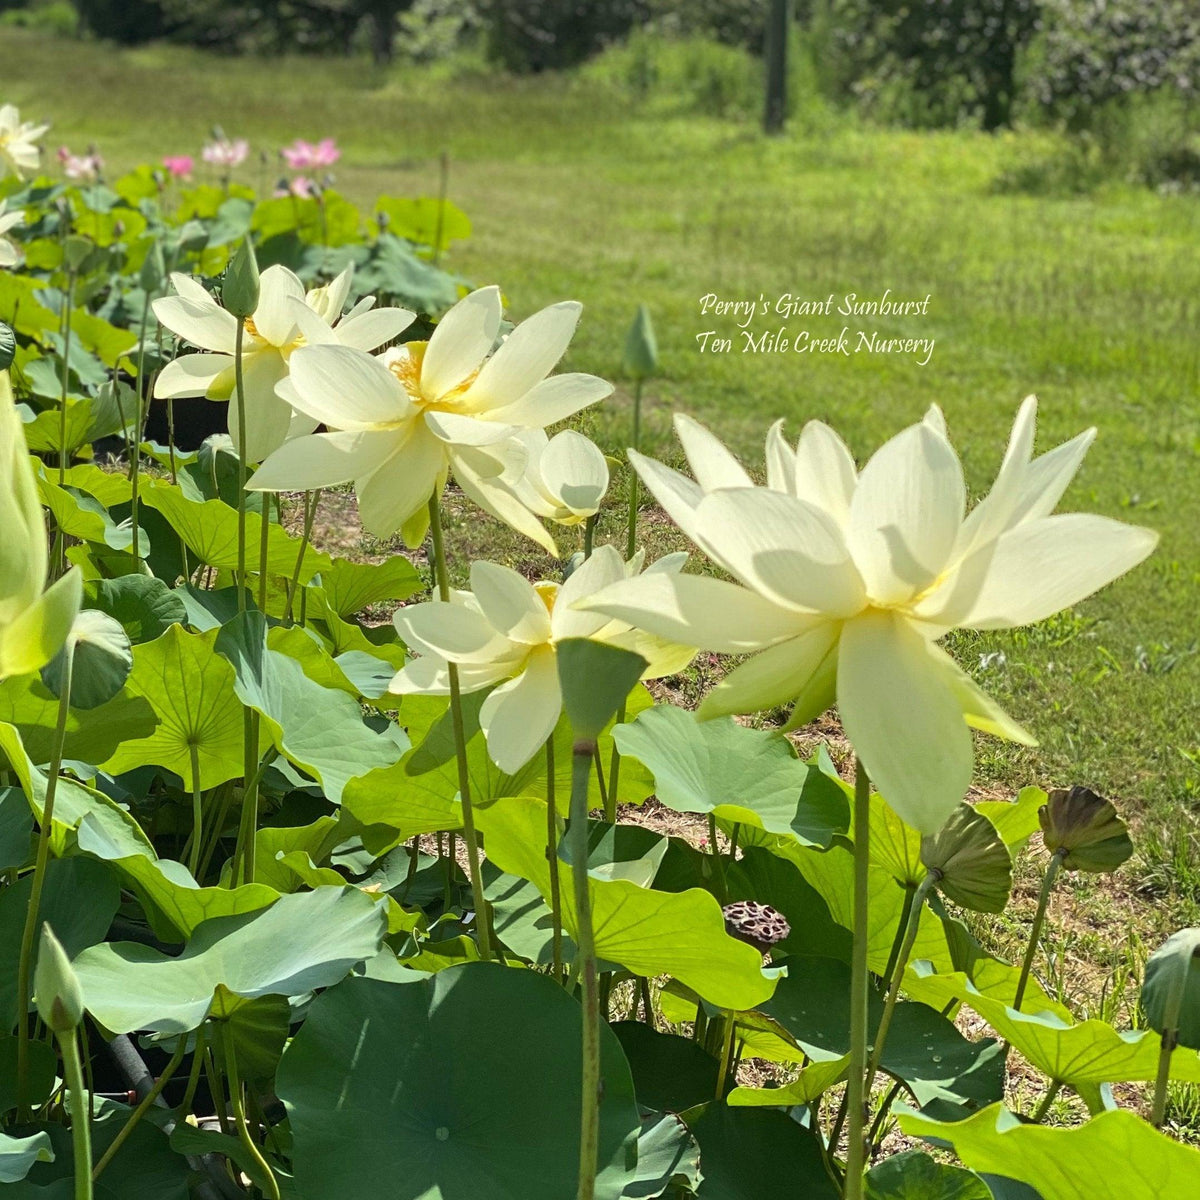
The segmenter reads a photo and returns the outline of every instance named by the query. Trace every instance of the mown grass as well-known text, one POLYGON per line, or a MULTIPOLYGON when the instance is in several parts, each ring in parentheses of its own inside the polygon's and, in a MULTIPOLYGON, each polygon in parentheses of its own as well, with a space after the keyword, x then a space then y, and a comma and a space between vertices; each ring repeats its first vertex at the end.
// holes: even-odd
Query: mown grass
MULTIPOLYGON (((195 152, 214 123, 269 152, 295 137, 337 136, 346 152, 337 185, 363 203, 379 192, 433 193, 443 150, 451 160, 450 194, 474 219, 474 238, 453 252, 453 266, 478 282, 502 282, 516 317, 566 295, 584 300, 587 312, 569 366, 617 377, 625 328, 638 301, 652 306, 662 355, 662 375, 648 387, 644 437, 650 451, 676 462, 669 415, 683 409, 707 422, 758 470, 766 426, 783 415, 793 436, 811 416, 831 421, 861 457, 936 401, 944 408, 974 492, 984 490, 998 463, 1016 404, 1032 390, 1042 398, 1041 445, 1047 447, 1094 423, 1101 434, 1065 503, 1158 528, 1163 543, 1151 562, 1077 610, 1036 629, 954 638, 957 656, 1043 739, 1033 753, 980 741, 981 783, 994 789, 1088 781, 1138 816, 1140 857, 1124 874, 1124 890, 1172 898, 1153 919, 1163 926, 1200 914, 1196 813, 1200 805, 1200 629, 1196 599, 1200 573, 1200 337, 1200 201, 1195 194, 1160 195, 1112 181, 1084 196, 1023 195, 1000 183, 1054 159, 1063 147, 1047 134, 910 133, 872 129, 808 103, 787 137, 764 141, 750 118, 697 116, 670 95, 631 95, 610 72, 522 81, 429 69, 378 73, 359 62, 225 60, 158 46, 131 52, 5 31, 6 98, 55 123, 51 141, 97 143, 115 171, 167 153, 195 152), (845 325, 937 340, 928 366, 898 355, 743 354, 733 320, 700 316, 700 298, 876 296, 931 296, 928 317, 870 320, 830 317, 755 322, 827 337, 845 325), (735 340, 729 354, 701 353, 695 335, 709 328, 735 340)), ((610 449, 624 445, 630 398, 625 385, 584 423, 610 449)), ((464 522, 458 533, 463 548, 534 565, 531 549, 464 522)), ((247 181, 267 184, 279 171, 275 163, 247 167, 247 181)), ((618 503, 601 528, 615 537, 621 518, 618 503)), ((668 545, 670 531, 650 524, 651 544, 668 545)))

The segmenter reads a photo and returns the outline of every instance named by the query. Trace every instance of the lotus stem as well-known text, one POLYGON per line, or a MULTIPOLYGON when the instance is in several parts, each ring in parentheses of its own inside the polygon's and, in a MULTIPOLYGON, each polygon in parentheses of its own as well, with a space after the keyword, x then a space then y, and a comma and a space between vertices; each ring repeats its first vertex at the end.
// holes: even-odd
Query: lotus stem
POLYGON ((868 967, 870 788, 869 776, 861 759, 856 757, 854 808, 854 865, 850 1032, 850 1061, 847 1087, 848 1143, 844 1197, 848 1200, 862 1200, 865 1161, 866 1089, 868 1006, 868 967))
POLYGON ((918 932, 920 920, 926 897, 941 877, 941 871, 930 870, 913 893, 904 929, 903 940, 891 974, 884 1007, 871 1049, 863 1096, 868 1099, 878 1069, 910 955, 918 932))
POLYGON ((76 1031, 72 1029, 58 1036, 68 1091, 72 1099, 72 1116, 71 1129, 74 1157, 74 1200, 93 1200, 93 1186, 90 1107, 85 1101, 86 1093, 76 1031))
POLYGON ((912 908, 916 891, 916 885, 909 883, 905 885, 902 907, 886 967, 883 973, 883 978, 890 980, 894 971, 908 927, 908 921, 912 908))
POLYGON ((126 1122, 90 1173, 92 1181, 96 1181, 131 1134, 138 1123, 162 1093, 166 1085, 178 1069, 185 1055, 187 1046, 187 1035, 182 1033, 179 1038, 176 1048, 165 1068, 154 1084, 130 1115, 126 1122))
MULTIPOLYGON (((637 542, 639 479, 637 472, 631 463, 629 469, 630 473, 627 530, 627 543, 626 558, 632 558, 636 550, 637 542)), ((634 392, 632 438, 631 445, 634 450, 639 449, 641 408, 643 381, 640 377, 635 381, 634 392)))
POLYGON ((1020 1011, 1021 1006, 1028 982, 1054 884, 1065 855, 1061 849, 1053 854, 1044 876, 1037 908, 1031 928, 1030 937, 1023 960, 1013 1004, 1015 1010, 1020 1011))
POLYGON ((222 1024, 223 1045, 228 1087, 237 1135, 243 1146, 262 1171, 266 1185, 264 1189, 271 1200, 281 1200, 278 1183, 271 1168, 250 1134, 243 1104, 241 1084, 237 1068, 235 1044, 231 1027, 227 1022, 222 1024))
MULTIPOLYGON (((463 814, 463 836, 466 849, 478 931, 481 957, 486 961, 492 957, 490 912, 484 894, 479 848, 471 798, 470 775, 457 665, 451 662, 448 666, 450 704, 457 756, 460 800, 463 814)), ((450 586, 441 516, 439 495, 434 494, 429 501, 430 526, 439 596, 444 603, 450 599, 450 586)))
POLYGON ((573 749, 572 786, 568 835, 571 845, 571 860, 576 916, 575 940, 578 946, 583 980, 582 1071, 580 1168, 577 1200, 593 1200, 598 1157, 601 1079, 600 1074, 600 1004, 598 972, 592 923, 588 869, 588 786, 592 761, 595 755, 595 742, 586 740, 577 742, 573 749))
MULTIPOLYGON (((184 1121, 191 1109, 203 1069, 206 1039, 206 1026, 202 1024, 196 1031, 192 1062, 183 1097, 176 1111, 176 1121, 184 1121)), ((186 1047, 186 1034, 182 1039, 186 1047)))
POLYGON ((244 612, 246 608, 245 590, 246 582, 246 498, 247 466, 246 443, 246 413, 242 354, 245 330, 245 318, 238 316, 235 339, 235 386, 237 410, 237 423, 239 438, 238 473, 238 613, 244 612))
POLYGON ((707 820, 710 851, 714 866, 714 874, 722 905, 728 903, 729 897, 724 860, 718 844, 716 819, 714 814, 710 812, 707 820))
POLYGON ((722 1014, 723 1018, 723 1031, 715 1096, 716 1101, 720 1101, 724 1093, 726 1081, 730 1069, 733 1052, 733 1039, 736 1023, 732 1012, 727 1011, 722 1014))
POLYGON ((194 879, 199 868, 203 829, 203 811, 198 754, 198 746, 192 740, 189 744, 190 762, 192 777, 192 811, 193 823, 188 866, 194 879))
POLYGON ((547 847, 546 851, 550 872, 552 927, 552 967, 555 980, 560 981, 562 977, 562 942, 561 885, 558 865, 555 761, 553 735, 546 742, 547 783, 546 787, 547 807, 547 847))
POLYGON ((1176 1044, 1177 1034, 1174 1029, 1166 1029, 1162 1034, 1153 1101, 1151 1120, 1156 1129, 1160 1129, 1164 1123, 1172 1055, 1176 1044))
POLYGON ((24 1112, 27 1105, 29 1037, 28 1008, 34 943, 38 928, 40 908, 48 862, 55 801, 64 750, 73 672, 74 643, 69 637, 63 648, 64 664, 56 725, 39 829, 38 842, 30 895, 22 937, 18 964, 16 1006, 18 1020, 17 1065, 17 1098, 18 1112, 24 1112))
POLYGON ((72 328, 71 323, 71 316, 74 300, 76 273, 72 267, 67 273, 67 288, 63 312, 62 336, 63 340, 63 359, 59 421, 59 464, 58 483, 60 487, 64 486, 68 460, 68 449, 66 443, 67 417, 67 402, 70 370, 69 359, 72 328))
POLYGON ((585 561, 590 557, 593 551, 595 526, 598 518, 598 514, 593 514, 586 519, 584 527, 583 554, 585 561))
POLYGON ((294 600, 305 555, 309 546, 321 490, 305 492, 304 509, 304 521, 301 542, 292 576, 289 583, 287 595, 287 604, 284 618, 285 624, 292 624, 294 600))
POLYGON ((257 600, 259 611, 265 614, 266 609, 267 589, 271 498, 270 493, 262 493, 262 502, 260 532, 259 561, 259 571, 257 600))
MULTIPOLYGON (((610 762, 608 786, 603 795, 605 819, 608 824, 615 824, 617 819, 617 798, 620 775, 621 755, 614 741, 610 762)), ((626 703, 623 701, 616 715, 614 725, 624 723, 626 716, 626 703)))
POLYGON ((135 396, 136 402, 136 411, 131 454, 131 512, 130 516, 132 536, 131 551, 135 564, 140 561, 139 518, 140 470, 142 434, 145 422, 145 409, 150 397, 145 394, 144 364, 145 352, 145 328, 150 308, 150 292, 145 291, 139 330, 139 347, 135 396))
POLYGON ((1047 1114, 1052 1104, 1062 1087, 1062 1081, 1056 1079, 1051 1081, 1050 1085, 1032 1118, 1033 1124, 1040 1124, 1047 1114))

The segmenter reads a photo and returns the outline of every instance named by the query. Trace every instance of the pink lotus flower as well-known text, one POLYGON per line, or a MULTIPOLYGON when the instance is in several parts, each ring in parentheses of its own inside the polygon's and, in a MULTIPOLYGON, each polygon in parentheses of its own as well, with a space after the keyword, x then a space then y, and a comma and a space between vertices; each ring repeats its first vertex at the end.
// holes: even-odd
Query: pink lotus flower
POLYGON ((284 147, 281 152, 289 167, 294 170, 308 170, 331 166, 341 158, 341 152, 333 138, 325 138, 315 144, 298 139, 289 147, 284 147))
POLYGON ((78 182, 95 182, 104 166, 104 159, 92 147, 85 155, 74 155, 67 146, 61 146, 56 153, 67 179, 78 182))
POLYGON ((172 177, 185 181, 190 181, 194 165, 194 158, 190 155, 165 156, 162 161, 163 165, 172 177))
POLYGON ((281 182, 274 192, 276 198, 291 196, 302 199, 313 198, 316 186, 315 182, 309 177, 301 175, 295 177, 288 183, 281 182))
POLYGON ((205 145, 202 151, 202 158, 209 164, 230 169, 240 165, 248 156, 249 146, 245 138, 231 139, 220 137, 205 145))

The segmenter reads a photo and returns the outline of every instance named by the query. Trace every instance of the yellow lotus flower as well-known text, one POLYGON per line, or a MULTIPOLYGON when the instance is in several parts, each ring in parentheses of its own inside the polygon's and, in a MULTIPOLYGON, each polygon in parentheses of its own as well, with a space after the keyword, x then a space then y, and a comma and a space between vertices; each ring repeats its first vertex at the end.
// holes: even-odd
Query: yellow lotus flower
POLYGON ((6 212, 7 201, 0 198, 0 267, 7 268, 14 267, 21 259, 21 250, 12 240, 5 236, 9 230, 23 223, 24 213, 20 210, 10 213, 6 212))
MULTIPOLYGON (((247 458, 259 463, 289 438, 313 432, 319 422, 297 415, 277 387, 286 379, 292 354, 300 345, 328 343, 369 351, 397 337, 416 317, 404 308, 373 308, 374 297, 366 297, 343 316, 342 311, 351 286, 353 267, 348 267, 327 286, 306 292, 298 276, 279 264, 262 271, 259 306, 246 322, 242 358, 246 406, 247 458)), ((178 336, 210 353, 185 354, 171 361, 158 376, 154 395, 159 398, 200 397, 233 402, 228 427, 236 449, 239 439, 234 355, 238 322, 198 281, 179 273, 171 275, 176 294, 155 300, 152 307, 159 321, 178 336)))
POLYGON ((409 342, 375 357, 337 345, 303 347, 292 356, 290 380, 281 392, 296 410, 333 431, 295 438, 271 455, 247 485, 254 491, 309 490, 354 481, 364 526, 379 537, 401 531, 408 545, 419 546, 428 526, 427 504, 452 472, 459 486, 477 505, 555 553, 554 542, 515 492, 529 458, 520 433, 562 420, 612 392, 611 385, 594 376, 570 373, 547 377, 568 346, 582 308, 577 302, 550 305, 518 325, 493 353, 503 311, 498 287, 485 287, 464 297, 442 318, 428 342, 409 342))
MULTIPOLYGON (((556 659, 556 643, 568 638, 590 638, 639 652, 649 664, 643 678, 654 678, 681 670, 695 653, 692 649, 650 638, 623 623, 595 613, 579 611, 576 603, 626 576, 640 564, 627 565, 613 546, 601 546, 561 585, 550 581, 532 584, 510 568, 487 562, 475 562, 471 569, 471 591, 456 592, 448 603, 436 600, 400 608, 393 621, 404 643, 420 655, 394 676, 390 690, 402 694, 449 694, 448 663, 456 663, 463 693, 495 687, 483 703, 479 716, 491 758, 507 774, 513 774, 539 751, 551 734, 563 709, 556 659)), ((656 573, 682 569, 684 555, 651 568, 656 573)))
POLYGON ((974 768, 970 727, 1030 744, 1034 741, 935 644, 952 628, 995 629, 1031 624, 1077 603, 1148 557, 1158 534, 1088 513, 1051 514, 1076 471, 1094 430, 1033 459, 1036 401, 1030 396, 1018 413, 1006 455, 990 494, 968 514, 962 469, 938 409, 885 444, 858 474, 846 445, 826 426, 810 423, 794 449, 786 445, 777 424, 767 438, 768 487, 753 487, 741 466, 713 436, 686 418, 677 422, 696 481, 632 453, 639 474, 673 519, 736 583, 692 575, 647 575, 615 585, 583 602, 584 607, 674 640, 721 652, 753 655, 716 686, 699 710, 702 718, 793 704, 792 726, 805 722, 836 701, 846 733, 880 790, 906 822, 925 833, 935 833, 965 794, 974 768))
POLYGON ((0 105, 0 179, 11 169, 18 179, 23 179, 26 172, 36 172, 40 159, 40 149, 37 142, 49 128, 48 124, 37 125, 20 120, 19 110, 12 104, 0 105))
POLYGON ((524 432, 519 435, 528 455, 523 476, 512 486, 515 494, 529 510, 539 516, 567 526, 581 524, 599 511, 610 480, 607 461, 602 451, 586 437, 573 430, 563 430, 550 439, 541 428, 524 432))
POLYGON ((70 631, 82 601, 82 575, 75 567, 44 592, 49 557, 44 519, 19 413, 16 408, 7 371, 0 374, 0 526, 4 533, 0 540, 0 678, 30 673, 41 668, 58 652, 70 631))

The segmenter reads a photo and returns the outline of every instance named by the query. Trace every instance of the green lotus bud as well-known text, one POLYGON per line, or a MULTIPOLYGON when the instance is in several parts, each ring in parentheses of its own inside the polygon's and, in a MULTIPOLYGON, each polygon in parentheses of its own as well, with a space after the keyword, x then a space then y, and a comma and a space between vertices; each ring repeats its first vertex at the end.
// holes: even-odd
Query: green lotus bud
POLYGON ((636 379, 644 379, 654 373, 658 366, 658 352, 656 339, 649 311, 646 305, 642 304, 638 309, 627 336, 624 356, 626 370, 636 379))
POLYGON ((1076 786, 1069 789, 1055 789, 1049 793, 1047 803, 1039 809, 1038 816, 1047 850, 1058 854, 1066 869, 1097 873, 1113 871, 1131 856, 1134 849, 1126 827, 1111 803, 1085 787, 1076 786))
POLYGON ((1172 1044, 1200 1050, 1200 928, 1186 928, 1172 935, 1149 959, 1146 965, 1140 1001, 1147 1023, 1172 1044))
POLYGON ((974 911, 998 913, 1006 907, 1012 883, 1012 861, 1010 853, 991 822, 964 802, 953 813, 937 834, 924 836, 921 845, 921 861, 930 873, 937 873, 936 886, 947 898, 974 911))
POLYGON ((256 257, 251 241, 247 236, 242 242, 228 266, 222 285, 221 297, 224 307, 236 317, 245 318, 252 316, 258 306, 260 294, 260 279, 256 257))
POLYGON ((161 242, 156 241, 145 257, 139 275, 139 282, 143 291, 152 294, 156 293, 162 288, 166 275, 166 268, 161 242))
POLYGON ((84 1004, 81 984, 63 948, 54 934, 49 924, 45 923, 42 928, 35 978, 35 996, 38 1013, 49 1029, 56 1034, 68 1033, 82 1022, 84 1004))

